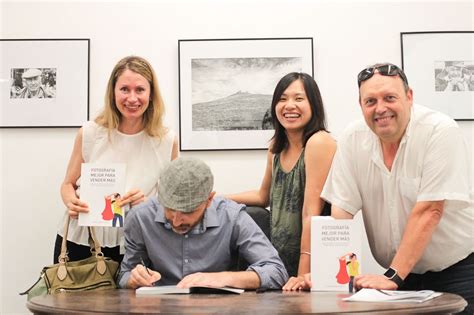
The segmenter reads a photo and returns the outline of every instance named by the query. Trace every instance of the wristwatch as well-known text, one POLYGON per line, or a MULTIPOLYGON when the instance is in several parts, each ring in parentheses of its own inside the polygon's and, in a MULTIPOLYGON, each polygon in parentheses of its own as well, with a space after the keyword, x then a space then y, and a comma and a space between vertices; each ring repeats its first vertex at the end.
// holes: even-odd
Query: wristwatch
POLYGON ((384 274, 385 278, 386 277, 397 284, 398 290, 403 285, 404 281, 398 274, 398 271, 395 269, 391 267, 390 266, 384 274))

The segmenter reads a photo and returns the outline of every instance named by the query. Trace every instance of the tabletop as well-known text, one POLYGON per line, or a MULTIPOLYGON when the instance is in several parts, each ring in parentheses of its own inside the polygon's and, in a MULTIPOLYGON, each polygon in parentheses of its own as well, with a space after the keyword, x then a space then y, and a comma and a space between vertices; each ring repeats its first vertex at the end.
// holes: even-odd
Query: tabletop
POLYGON ((348 313, 368 314, 376 312, 380 314, 398 314, 414 313, 447 314, 462 311, 467 304, 463 298, 454 294, 445 293, 438 297, 427 302, 419 303, 346 302, 341 300, 350 293, 332 292, 293 292, 271 291, 260 293, 253 291, 247 291, 241 294, 188 294, 168 295, 136 296, 134 290, 104 290, 102 291, 87 291, 44 296, 32 298, 27 304, 28 309, 35 314, 146 314, 171 313, 188 314, 192 313, 209 314, 243 314, 247 313, 268 314, 309 313, 313 314, 348 313))

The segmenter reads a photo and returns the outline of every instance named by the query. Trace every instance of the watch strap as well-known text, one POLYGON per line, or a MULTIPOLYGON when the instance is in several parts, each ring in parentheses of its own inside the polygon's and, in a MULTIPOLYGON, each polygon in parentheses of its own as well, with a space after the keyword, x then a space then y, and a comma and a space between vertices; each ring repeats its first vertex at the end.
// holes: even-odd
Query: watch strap
POLYGON ((398 271, 397 270, 393 268, 389 268, 385 273, 384 275, 390 280, 396 283, 398 289, 400 289, 404 283, 404 280, 398 275, 398 271))
POLYGON ((404 283, 404 280, 399 276, 397 275, 399 274, 394 274, 394 275, 390 280, 396 283, 397 284, 397 288, 400 289, 404 283))

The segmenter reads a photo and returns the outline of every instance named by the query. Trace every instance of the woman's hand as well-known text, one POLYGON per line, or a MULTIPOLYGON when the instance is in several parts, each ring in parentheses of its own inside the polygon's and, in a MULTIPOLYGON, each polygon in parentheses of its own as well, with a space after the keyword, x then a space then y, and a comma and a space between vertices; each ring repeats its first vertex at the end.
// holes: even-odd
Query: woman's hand
POLYGON ((145 201, 145 196, 143 192, 141 190, 137 189, 132 189, 124 195, 121 199, 121 204, 124 205, 130 203, 132 207, 133 206, 134 206, 144 201, 145 201))
POLYGON ((310 287, 310 282, 306 280, 304 276, 298 276, 296 277, 291 277, 288 281, 282 288, 283 291, 288 291, 305 290, 309 290, 311 286, 310 287))
POLYGON ((79 214, 80 213, 85 213, 89 212, 89 208, 87 204, 76 197, 74 197, 67 201, 66 204, 70 218, 77 219, 79 214))

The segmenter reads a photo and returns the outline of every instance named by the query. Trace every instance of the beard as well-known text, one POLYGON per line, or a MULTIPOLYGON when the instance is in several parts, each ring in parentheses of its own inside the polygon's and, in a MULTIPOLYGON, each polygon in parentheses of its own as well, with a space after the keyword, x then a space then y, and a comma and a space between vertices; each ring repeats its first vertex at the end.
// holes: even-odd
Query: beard
POLYGON ((188 225, 182 225, 175 227, 176 226, 172 226, 172 230, 176 233, 182 235, 183 235, 189 232, 192 228, 192 226, 188 225))

